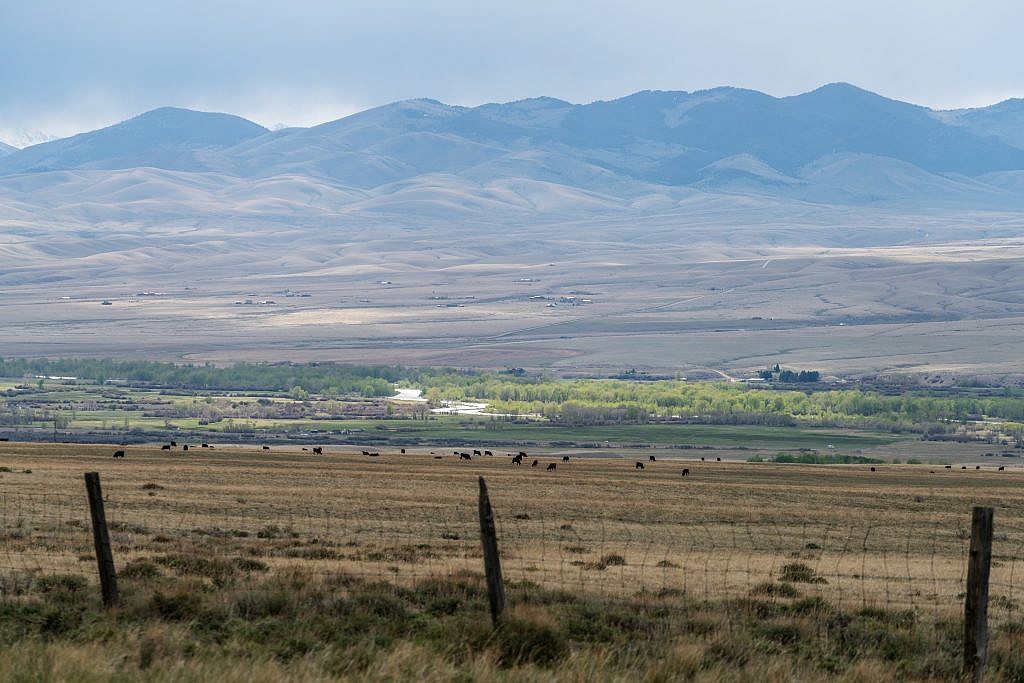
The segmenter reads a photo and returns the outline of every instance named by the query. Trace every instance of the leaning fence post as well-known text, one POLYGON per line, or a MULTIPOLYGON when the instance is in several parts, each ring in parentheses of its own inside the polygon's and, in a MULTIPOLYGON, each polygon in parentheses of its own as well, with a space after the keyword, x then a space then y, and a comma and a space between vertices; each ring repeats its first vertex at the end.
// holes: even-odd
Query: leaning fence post
POLYGON ((493 624, 497 627, 506 602, 501 571, 493 513, 489 499, 487 487, 482 475, 479 479, 479 516, 481 531, 481 537, 487 587, 493 624))
POLYGON ((993 508, 973 507, 972 522, 965 603, 964 634, 964 675, 976 683, 982 681, 987 658, 987 642, 988 638, 987 619, 992 542, 993 536, 993 508))
POLYGON ((88 472, 84 474, 90 509, 95 549, 101 586, 103 604, 110 607, 118 601, 117 579, 106 520, 99 475, 97 472, 88 472))

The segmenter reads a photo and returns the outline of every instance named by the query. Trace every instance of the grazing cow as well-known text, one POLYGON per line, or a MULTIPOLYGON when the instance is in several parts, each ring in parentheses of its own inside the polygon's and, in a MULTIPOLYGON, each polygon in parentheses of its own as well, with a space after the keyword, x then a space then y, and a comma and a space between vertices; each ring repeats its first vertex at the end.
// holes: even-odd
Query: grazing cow
POLYGON ((113 454, 112 458, 124 458, 125 456, 125 451, 123 450, 116 450, 113 454))
POLYGON ((875 467, 871 467, 870 470, 872 472, 876 472, 876 468, 875 467))
POLYGON ((717 457, 716 460, 717 462, 721 462, 721 457, 717 457))
POLYGON ((522 456, 517 455, 512 458, 512 464, 515 465, 522 465, 522 456))
POLYGON ((165 450, 170 451, 171 447, 169 444, 165 444, 161 446, 161 450, 165 450))
POLYGON ((539 461, 535 459, 536 460, 533 460, 531 467, 536 467, 539 465, 539 461))
POLYGON ((323 448, 321 447, 314 447, 313 449, 313 453, 318 455, 322 455, 323 453, 323 448))
POLYGON ((945 469, 951 469, 952 467, 951 465, 947 465, 946 464, 945 469))
POLYGON ((556 469, 556 464, 554 463, 549 463, 549 464, 546 469, 546 471, 551 471, 556 469))
POLYGON ((644 468, 644 463, 640 461, 636 461, 635 465, 635 469, 643 470, 645 467, 644 468))
POLYGON ((371 454, 368 451, 364 450, 362 451, 362 455, 367 456, 371 454))
POLYGON ((567 455, 566 455, 562 457, 562 462, 568 462, 570 461, 570 457, 567 455))
POLYGON ((270 450, 270 447, 266 445, 263 445, 261 450, 268 451, 270 450))
POLYGON ((519 456, 524 457, 527 455, 525 451, 519 451, 518 454, 519 456))
POLYGON ((962 471, 963 470, 965 470, 968 468, 965 466, 961 466, 962 471))
POLYGON ((493 456, 493 455, 492 451, 489 450, 485 450, 484 453, 485 456, 493 456))
POLYGON ((684 477, 689 476, 690 472, 688 468, 683 468, 681 477, 682 476, 684 477))
POLYGON ((457 455, 456 456, 460 455, 459 451, 453 451, 453 455, 457 455))
POLYGON ((401 454, 405 454, 406 453, 406 449, 405 448, 401 448, 400 451, 401 454))
POLYGON ((650 455, 649 458, 649 462, 656 462, 656 458, 654 455, 650 455))
POLYGON ((477 449, 473 450, 473 455, 476 456, 481 456, 482 454, 480 450, 475 450, 477 449))
POLYGON ((471 460, 472 458, 471 454, 465 453, 460 453, 459 458, 460 456, 460 460, 471 460))
POLYGON ((177 447, 178 444, 177 443, 175 440, 171 440, 169 444, 169 445, 173 447, 177 447))
POLYGON ((1005 467, 1003 466, 999 466, 998 469, 998 471, 1004 471, 1005 467))
POLYGON ((930 470, 930 473, 933 474, 935 473, 935 470, 930 470))
POLYGON ((206 443, 202 443, 201 446, 203 448, 210 448, 209 444, 206 443))

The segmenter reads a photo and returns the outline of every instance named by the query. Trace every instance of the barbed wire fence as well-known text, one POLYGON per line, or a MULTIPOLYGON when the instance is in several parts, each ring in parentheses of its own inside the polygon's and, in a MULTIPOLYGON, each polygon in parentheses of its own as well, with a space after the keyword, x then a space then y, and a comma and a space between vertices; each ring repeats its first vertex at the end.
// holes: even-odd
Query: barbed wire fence
MULTIPOLYGON (((672 520, 601 516, 599 512, 557 513, 521 505, 518 510, 494 510, 502 573, 512 601, 518 587, 529 585, 587 595, 652 600, 675 595, 709 603, 740 599, 820 599, 839 609, 900 609, 951 617, 963 614, 971 533, 970 510, 950 522, 781 522, 757 520, 672 520)), ((109 489, 104 500, 109 542, 118 576, 128 579, 157 576, 216 587, 228 594, 274 590, 274 577, 301 575, 312 581, 331 582, 342 577, 402 589, 448 577, 482 575, 481 529, 476 496, 429 504, 395 500, 333 500, 315 490, 285 502, 213 495, 197 499, 147 483, 143 492, 109 489)), ((0 599, 28 597, 46 577, 77 573, 97 584, 97 557, 85 491, 39 494, 0 489, 0 599)), ((989 586, 988 623, 999 624, 1021 621, 1024 595, 1024 510, 997 509, 989 586)))

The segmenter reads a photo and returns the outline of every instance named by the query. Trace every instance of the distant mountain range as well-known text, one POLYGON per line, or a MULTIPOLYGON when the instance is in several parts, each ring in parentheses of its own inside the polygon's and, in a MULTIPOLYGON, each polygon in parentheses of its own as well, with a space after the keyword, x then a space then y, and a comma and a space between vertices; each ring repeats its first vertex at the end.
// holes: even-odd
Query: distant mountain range
POLYGON ((17 150, 0 144, 0 199, 7 200, 0 219, 73 221, 85 224, 269 215, 314 222, 333 216, 387 216, 403 222, 481 219, 500 224, 552 218, 581 219, 600 214, 642 215, 684 212, 698 199, 734 202, 743 197, 845 206, 1024 210, 1024 100, 1010 100, 986 108, 940 111, 889 99, 847 84, 831 84, 801 95, 778 98, 754 91, 726 87, 692 93, 644 91, 616 100, 577 105, 549 97, 463 108, 425 99, 397 102, 313 127, 272 131, 237 116, 172 108, 157 109, 114 126, 17 150))

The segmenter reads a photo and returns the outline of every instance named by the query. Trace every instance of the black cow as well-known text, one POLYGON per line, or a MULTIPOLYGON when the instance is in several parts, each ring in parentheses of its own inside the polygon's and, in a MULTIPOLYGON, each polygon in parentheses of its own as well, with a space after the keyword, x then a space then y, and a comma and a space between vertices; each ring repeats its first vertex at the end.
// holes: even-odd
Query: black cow
POLYGON ((532 467, 536 467, 539 465, 539 461, 538 460, 534 460, 531 465, 532 467))
POLYGON ((321 447, 314 447, 312 452, 318 455, 322 455, 323 453, 323 448, 321 447))
POLYGON ((270 450, 270 447, 266 445, 263 445, 261 450, 268 451, 270 450))
POLYGON ((705 462, 705 458, 702 456, 700 459, 701 462, 705 462))
POLYGON ((643 470, 645 467, 644 468, 644 463, 640 461, 636 461, 635 465, 635 469, 643 470))
POLYGON ((381 453, 377 452, 370 452, 366 454, 371 457, 379 457, 381 453))
POLYGON ((484 453, 485 456, 493 456, 493 455, 492 451, 489 450, 485 450, 484 453))
POLYGON ((717 462, 721 462, 721 458, 719 457, 717 457, 716 460, 717 462))
POLYGON ((183 451, 187 451, 189 450, 189 446, 188 444, 184 444, 182 449, 183 451))
POLYGON ((172 447, 168 444, 165 444, 161 446, 161 450, 165 450, 169 451, 171 448, 172 447))
POLYGON ((123 450, 116 450, 113 454, 112 458, 124 458, 125 456, 125 451, 123 450))
POLYGON ((406 449, 405 448, 401 448, 400 451, 401 454, 405 454, 406 453, 406 449))
POLYGON ((656 462, 656 458, 654 455, 650 455, 649 458, 649 462, 656 462))
POLYGON ((566 455, 562 457, 562 462, 568 462, 570 461, 570 457, 567 455, 566 455))
POLYGON ((688 468, 683 468, 681 477, 682 476, 684 477, 689 476, 690 472, 688 468))
POLYGON ((209 444, 206 443, 202 443, 201 446, 203 448, 210 448, 209 444))
POLYGON ((301 449, 303 452, 307 452, 309 448, 303 447, 301 449))
POLYGON ((980 470, 980 465, 976 465, 976 470, 980 470))
POLYGON ((527 455, 525 451, 519 451, 518 454, 519 456, 524 457, 527 455))
POLYGON ((513 465, 522 465, 522 456, 518 455, 513 457, 511 461, 513 465))
POLYGON ((965 470, 968 468, 965 466, 961 466, 962 471, 963 470, 965 470))
POLYGON ((546 469, 546 471, 551 471, 556 469, 556 464, 554 463, 549 463, 549 464, 546 469))
POLYGON ((362 451, 362 455, 367 456, 371 454, 368 451, 364 450, 362 451))
POLYGON ((435 459, 436 459, 440 460, 444 458, 441 456, 436 455, 432 457, 435 459))
POLYGON ((947 465, 946 464, 945 469, 951 469, 952 467, 951 465, 947 465))
POLYGON ((876 472, 876 468, 875 467, 871 467, 870 470, 872 472, 876 472))
POLYGON ((173 447, 177 447, 177 444, 175 440, 171 440, 169 445, 173 447))
POLYGON ((1003 466, 999 466, 998 469, 998 471, 1004 471, 1005 467, 1003 466))
POLYGON ((482 454, 480 450, 473 450, 473 455, 477 456, 481 456, 482 454))
POLYGON ((460 460, 472 460, 472 456, 470 454, 466 453, 461 453, 459 454, 460 460))

